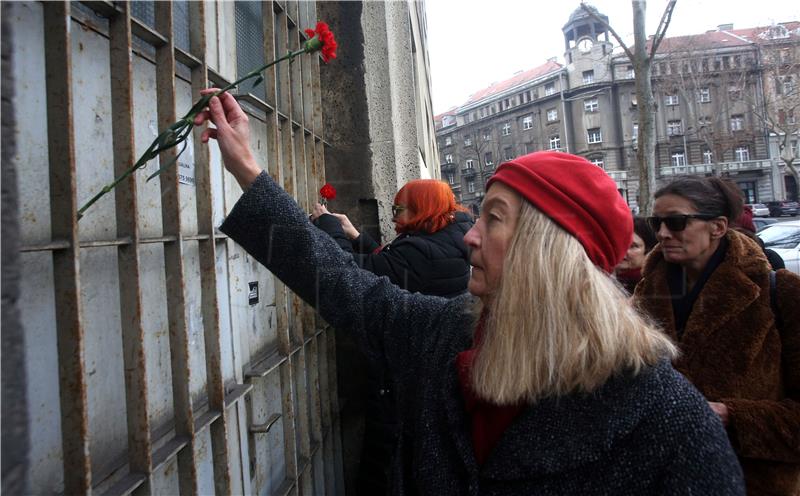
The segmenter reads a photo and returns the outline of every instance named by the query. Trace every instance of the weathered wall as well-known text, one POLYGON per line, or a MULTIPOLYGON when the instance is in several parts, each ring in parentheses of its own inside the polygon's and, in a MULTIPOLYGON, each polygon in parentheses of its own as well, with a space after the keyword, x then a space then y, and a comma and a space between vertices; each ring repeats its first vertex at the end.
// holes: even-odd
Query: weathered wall
POLYGON ((16 150, 15 134, 14 79, 12 69, 13 47, 11 32, 13 25, 9 19, 9 3, 2 3, 2 140, 2 215, 2 304, 2 399, 2 492, 8 494, 25 494, 29 492, 27 483, 28 450, 29 446, 25 364, 24 359, 24 331, 20 321, 18 304, 20 271, 19 260, 19 228, 17 178, 14 157, 16 150))

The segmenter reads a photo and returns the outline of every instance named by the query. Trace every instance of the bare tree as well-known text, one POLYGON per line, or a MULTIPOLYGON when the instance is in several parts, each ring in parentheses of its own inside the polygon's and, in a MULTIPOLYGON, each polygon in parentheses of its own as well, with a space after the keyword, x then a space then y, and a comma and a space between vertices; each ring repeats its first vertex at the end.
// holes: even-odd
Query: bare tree
POLYGON ((720 57, 703 44, 703 34, 671 40, 666 50, 659 54, 657 84, 680 103, 679 121, 668 126, 668 133, 673 141, 681 138, 688 158, 689 151, 687 145, 701 145, 703 149, 703 163, 711 164, 713 175, 719 175, 722 171, 720 166, 735 148, 753 143, 763 135, 759 120, 754 118, 748 98, 760 93, 756 61, 757 55, 755 49, 749 46, 733 55, 720 57))
MULTIPOLYGON (((794 178, 796 186, 792 200, 798 200, 798 190, 800 190, 800 161, 798 156, 800 152, 800 41, 796 37, 788 40, 783 36, 776 36, 775 39, 768 39, 762 44, 763 94, 763 103, 755 99, 749 101, 753 112, 762 123, 767 132, 777 140, 780 156, 788 171, 794 178)), ((778 29, 775 25, 770 29, 778 29)))
POLYGON ((634 36, 634 45, 631 49, 607 22, 600 18, 588 4, 582 2, 581 6, 588 15, 601 24, 609 31, 623 50, 633 66, 635 77, 635 84, 638 106, 638 119, 639 131, 637 153, 639 184, 638 203, 641 215, 649 215, 652 210, 652 195, 656 187, 655 177, 656 156, 655 152, 656 134, 654 117, 655 113, 655 103, 652 90, 651 65, 660 44, 664 37, 669 26, 674 8, 677 0, 669 0, 666 6, 655 34, 648 44, 645 19, 646 7, 646 0, 632 0, 634 36))

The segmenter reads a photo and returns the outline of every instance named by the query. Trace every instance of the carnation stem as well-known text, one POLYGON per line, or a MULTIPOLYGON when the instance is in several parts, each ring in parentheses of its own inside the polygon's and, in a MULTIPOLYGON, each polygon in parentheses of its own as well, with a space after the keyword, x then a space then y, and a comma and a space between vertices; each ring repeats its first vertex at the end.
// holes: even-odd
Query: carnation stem
MULTIPOLYGON (((143 167, 148 162, 160 153, 176 146, 186 140, 194 126, 194 118, 207 107, 208 103, 213 96, 217 96, 234 88, 246 80, 259 76, 263 71, 276 64, 287 59, 291 61, 297 56, 308 51, 303 48, 293 52, 289 52, 283 56, 247 73, 247 74, 214 93, 205 95, 195 103, 185 116, 161 133, 135 163, 112 182, 108 184, 78 210, 77 215, 79 221, 82 217, 84 212, 103 196, 112 190, 123 180, 129 176, 136 170, 143 167)), ((163 167, 152 176, 148 180, 160 174, 167 167, 163 167)), ((176 157, 175 162, 183 150, 176 157)))

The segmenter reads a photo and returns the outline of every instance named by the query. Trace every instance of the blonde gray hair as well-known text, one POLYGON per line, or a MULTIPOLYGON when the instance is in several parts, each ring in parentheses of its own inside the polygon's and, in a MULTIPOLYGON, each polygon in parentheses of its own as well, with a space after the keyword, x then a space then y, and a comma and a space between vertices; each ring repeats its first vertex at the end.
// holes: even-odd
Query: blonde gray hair
POLYGON ((577 240, 524 200, 515 232, 506 254, 500 286, 488 304, 487 315, 472 371, 472 387, 479 397, 500 405, 535 402, 541 398, 577 392, 591 392, 603 384, 613 375, 625 371, 634 373, 665 358, 675 358, 677 350, 668 337, 638 314, 616 282, 607 274, 594 266, 577 240))

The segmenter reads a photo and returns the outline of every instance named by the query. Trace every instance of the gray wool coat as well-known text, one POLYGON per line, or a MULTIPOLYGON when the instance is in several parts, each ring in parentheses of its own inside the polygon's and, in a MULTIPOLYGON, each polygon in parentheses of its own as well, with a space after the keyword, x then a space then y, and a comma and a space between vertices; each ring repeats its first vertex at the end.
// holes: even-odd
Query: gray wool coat
POLYGON ((591 394, 576 394, 543 400, 525 409, 503 435, 484 465, 476 464, 470 436, 470 420, 465 412, 455 365, 456 354, 470 347, 473 323, 468 295, 453 300, 410 293, 391 284, 388 279, 359 269, 348 254, 341 250, 329 236, 312 225, 301 208, 263 172, 236 204, 221 229, 318 311, 334 328, 353 333, 363 351, 386 365, 396 380, 402 433, 392 472, 392 494, 466 495, 595 494, 620 495, 628 494, 723 495, 744 494, 741 470, 722 426, 699 393, 665 361, 634 376, 622 373, 591 394))

